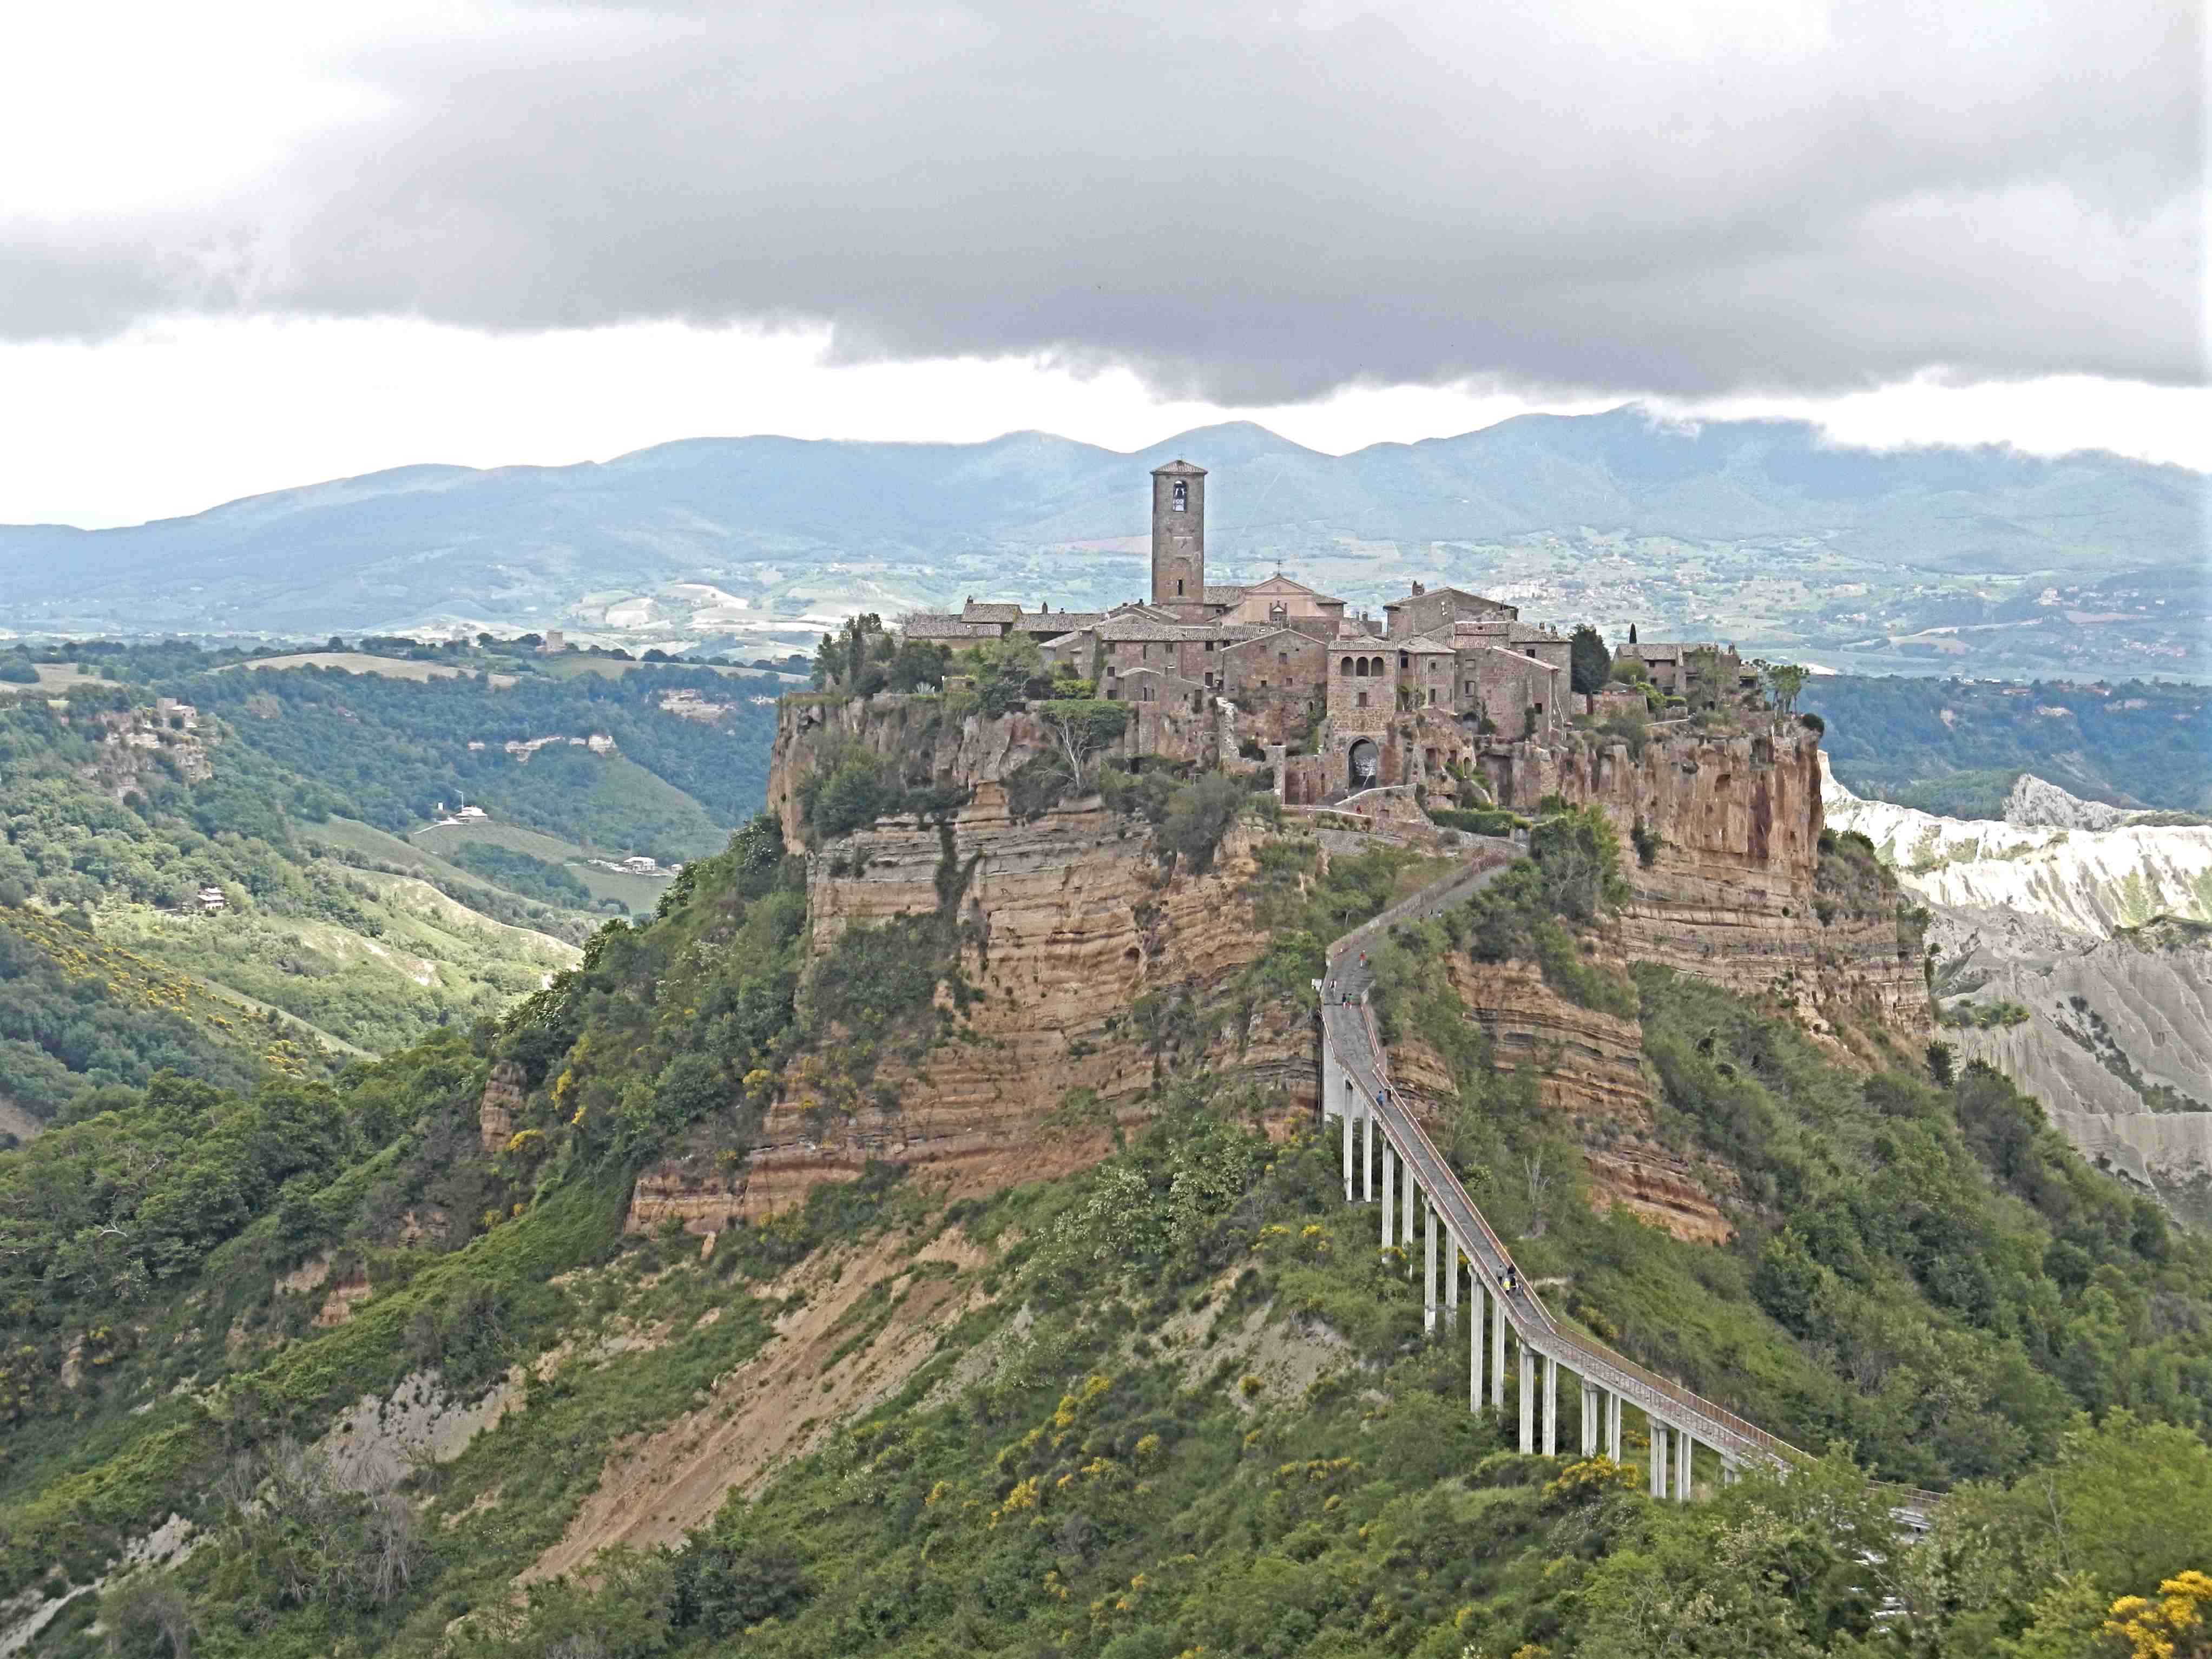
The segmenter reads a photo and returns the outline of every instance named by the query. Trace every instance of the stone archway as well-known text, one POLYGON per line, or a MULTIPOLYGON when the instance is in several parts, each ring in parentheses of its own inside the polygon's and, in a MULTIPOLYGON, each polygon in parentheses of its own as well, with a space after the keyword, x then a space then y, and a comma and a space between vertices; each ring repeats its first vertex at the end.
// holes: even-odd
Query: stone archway
POLYGON ((1360 738, 1353 742, 1349 750, 1347 783, 1350 789, 1356 791, 1375 787, 1380 782, 1380 754, 1376 744, 1370 738, 1360 738))

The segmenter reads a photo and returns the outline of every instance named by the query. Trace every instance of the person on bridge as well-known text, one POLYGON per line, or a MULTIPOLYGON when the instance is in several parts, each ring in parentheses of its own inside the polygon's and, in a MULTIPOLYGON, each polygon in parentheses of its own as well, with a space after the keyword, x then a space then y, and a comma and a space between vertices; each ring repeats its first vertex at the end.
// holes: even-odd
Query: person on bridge
POLYGON ((1509 1295, 1517 1293, 1520 1286, 1516 1271, 1509 1261, 1504 1268, 1501 1281, 1502 1289, 1509 1295))

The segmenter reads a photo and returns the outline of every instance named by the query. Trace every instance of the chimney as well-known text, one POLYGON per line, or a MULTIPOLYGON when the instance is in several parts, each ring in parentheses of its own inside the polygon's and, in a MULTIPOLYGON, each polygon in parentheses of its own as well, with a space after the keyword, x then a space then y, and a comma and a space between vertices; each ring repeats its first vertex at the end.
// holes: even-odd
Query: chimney
POLYGON ((1425 585, 1420 580, 1416 580, 1412 583, 1412 596, 1418 597, 1424 595, 1425 592, 1425 585))

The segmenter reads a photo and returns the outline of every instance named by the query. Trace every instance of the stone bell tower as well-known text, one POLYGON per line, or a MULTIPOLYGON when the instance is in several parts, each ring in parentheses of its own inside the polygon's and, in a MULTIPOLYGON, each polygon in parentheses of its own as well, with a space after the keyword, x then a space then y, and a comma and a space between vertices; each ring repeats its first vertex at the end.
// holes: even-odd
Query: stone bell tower
POLYGON ((1153 471, 1152 526, 1152 602, 1192 621, 1206 620, 1204 514, 1205 470, 1179 459, 1153 471))

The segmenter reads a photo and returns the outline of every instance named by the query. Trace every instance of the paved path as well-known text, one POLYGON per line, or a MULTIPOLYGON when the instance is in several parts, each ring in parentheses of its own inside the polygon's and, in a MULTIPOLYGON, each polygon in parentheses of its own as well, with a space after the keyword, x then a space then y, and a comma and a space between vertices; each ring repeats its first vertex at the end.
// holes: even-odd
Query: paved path
MULTIPOLYGON (((1489 1296, 1504 1314, 1518 1342, 1719 1452, 1728 1464, 1759 1463, 1784 1468, 1812 1461, 1809 1455, 1558 1321, 1522 1276, 1510 1295, 1501 1288, 1510 1254, 1419 1122, 1389 1087, 1387 1060, 1366 1003, 1373 956, 1394 923, 1439 911, 1465 898, 1512 866, 1489 853, 1482 867, 1455 872, 1335 941, 1328 951, 1322 1010, 1324 1039, 1371 1112, 1387 1143, 1435 1207, 1447 1233, 1483 1279, 1489 1296)), ((1899 1492, 1899 1518, 1923 1526, 1934 1494, 1899 1492)))

